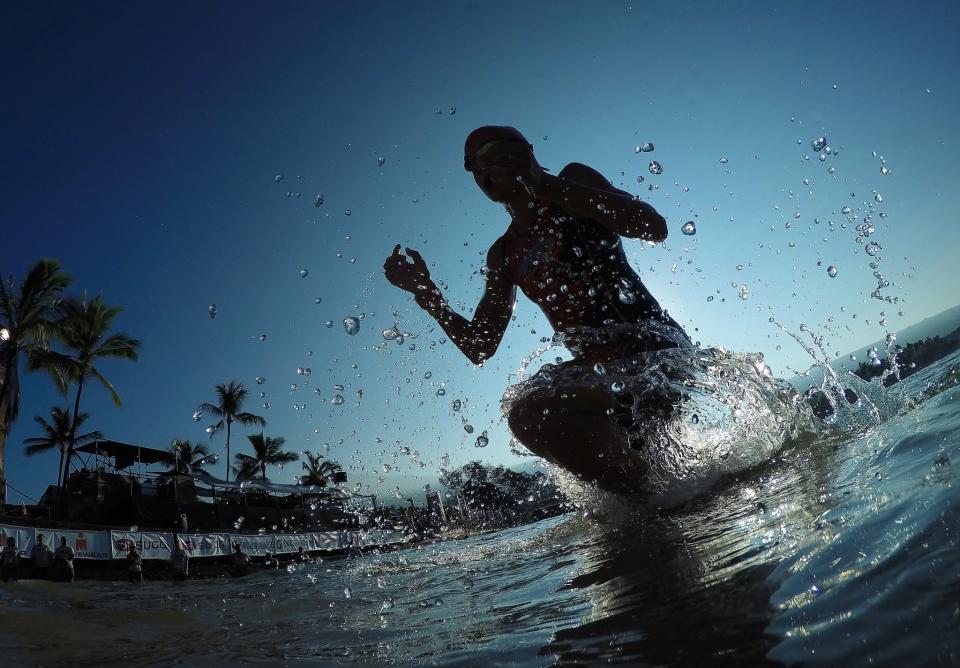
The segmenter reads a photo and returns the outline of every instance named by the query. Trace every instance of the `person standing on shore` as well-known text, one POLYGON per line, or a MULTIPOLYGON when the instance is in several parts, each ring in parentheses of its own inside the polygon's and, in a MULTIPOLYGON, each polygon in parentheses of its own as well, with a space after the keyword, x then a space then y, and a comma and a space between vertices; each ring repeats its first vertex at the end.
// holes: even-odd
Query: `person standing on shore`
POLYGON ((183 548, 178 539, 175 538, 176 544, 171 553, 170 562, 172 573, 173 580, 186 580, 189 576, 189 555, 183 548))
POLYGON ((237 541, 234 545, 234 552, 231 558, 230 567, 231 576, 238 577, 248 574, 250 563, 250 557, 242 551, 241 544, 237 541))
POLYGON ((0 576, 5 583, 11 580, 17 581, 19 574, 19 565, 20 551, 16 545, 16 539, 12 536, 8 537, 5 546, 0 554, 0 576))
POLYGON ((128 566, 128 575, 130 582, 135 583, 142 582, 142 556, 137 549, 135 544, 131 543, 129 547, 128 553, 126 558, 128 566))
POLYGON ((37 534, 37 541, 31 551, 30 557, 32 569, 32 574, 35 579, 46 579, 53 557, 53 553, 49 546, 45 543, 45 536, 42 534, 37 534))
POLYGON ((61 537, 59 546, 54 553, 54 562, 55 570, 59 572, 60 577, 56 578, 68 582, 73 582, 75 577, 74 565, 75 553, 72 547, 68 545, 66 537, 61 537))

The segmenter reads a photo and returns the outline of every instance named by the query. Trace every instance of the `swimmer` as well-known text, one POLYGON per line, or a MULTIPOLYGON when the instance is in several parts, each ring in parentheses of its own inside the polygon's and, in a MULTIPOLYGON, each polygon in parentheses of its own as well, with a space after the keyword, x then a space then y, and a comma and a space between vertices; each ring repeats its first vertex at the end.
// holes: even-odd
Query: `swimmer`
MULTIPOLYGON (((517 288, 540 308, 579 363, 608 363, 634 353, 678 346, 671 338, 598 336, 596 332, 614 332, 626 326, 654 321, 674 330, 685 345, 689 342, 679 325, 662 309, 627 261, 620 237, 660 242, 667 238, 666 221, 652 206, 613 186, 604 176, 584 164, 570 163, 553 177, 535 159, 532 145, 513 127, 488 126, 472 131, 465 141, 464 165, 486 197, 504 205, 511 218, 507 231, 494 242, 487 253, 484 292, 471 318, 455 313, 432 279, 427 264, 418 251, 407 247, 405 255, 398 244, 383 265, 386 277, 394 285, 412 294, 417 304, 437 321, 449 338, 473 364, 481 364, 495 354, 512 317, 517 288)), ((636 458, 625 464, 616 449, 625 447, 622 400, 601 390, 582 388, 572 392, 540 392, 512 406, 507 417, 511 432, 533 453, 611 491, 631 492, 637 478, 646 475, 645 465, 636 458)))

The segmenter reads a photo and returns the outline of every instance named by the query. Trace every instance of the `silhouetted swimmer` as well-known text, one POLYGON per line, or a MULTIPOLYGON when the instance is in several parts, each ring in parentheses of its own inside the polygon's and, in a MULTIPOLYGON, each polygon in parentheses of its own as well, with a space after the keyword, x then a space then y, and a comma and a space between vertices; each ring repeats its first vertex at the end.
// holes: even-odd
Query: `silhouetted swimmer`
MULTIPOLYGON (((383 265, 386 277, 394 285, 413 294, 418 305, 432 316, 469 360, 480 365, 495 354, 513 314, 517 287, 541 309, 580 364, 610 362, 634 353, 678 346, 676 340, 655 336, 619 335, 628 326, 653 321, 676 330, 678 338, 689 343, 678 324, 662 309, 627 262, 620 236, 658 242, 667 239, 666 221, 650 205, 617 188, 593 168, 572 162, 553 177, 535 159, 532 145, 514 127, 486 126, 471 132, 465 143, 464 165, 488 199, 504 204, 511 218, 507 231, 493 243, 487 254, 484 292, 470 320, 453 311, 432 279, 427 264, 417 251, 408 247, 404 256, 398 244, 383 265)), ((641 463, 612 461, 625 446, 624 398, 592 388, 575 388, 571 391, 536 393, 513 405, 507 418, 512 432, 532 452, 606 488, 616 491, 633 491, 646 472, 641 463)))

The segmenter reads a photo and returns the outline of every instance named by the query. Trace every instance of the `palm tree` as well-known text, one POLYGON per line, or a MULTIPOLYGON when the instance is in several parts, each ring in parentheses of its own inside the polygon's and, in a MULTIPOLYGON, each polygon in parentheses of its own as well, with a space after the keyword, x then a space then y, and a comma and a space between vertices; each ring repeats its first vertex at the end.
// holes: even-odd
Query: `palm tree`
POLYGON ((300 484, 325 487, 335 474, 343 471, 342 467, 338 462, 331 460, 326 460, 319 454, 308 452, 304 452, 307 457, 307 461, 302 463, 302 468, 308 472, 298 477, 300 484))
MULTIPOLYGON (((70 433, 73 426, 70 410, 58 407, 53 407, 50 414, 51 418, 49 422, 41 416, 35 416, 34 420, 41 428, 45 434, 44 436, 27 438, 24 442, 26 446, 26 455, 31 456, 45 452, 55 448, 59 449, 60 457, 57 485, 60 488, 62 470, 64 458, 70 439, 70 433)), ((104 438, 100 431, 95 431, 75 436, 74 440, 75 444, 81 444, 104 438)), ((77 429, 90 417, 85 413, 81 413, 77 419, 77 429)))
POLYGON ((198 474, 204 472, 203 467, 216 460, 216 455, 211 455, 204 444, 193 444, 187 440, 174 439, 170 448, 171 460, 174 464, 175 472, 198 474))
POLYGON ((238 453, 235 457, 237 464, 235 471, 245 479, 251 479, 258 476, 254 474, 259 471, 259 478, 266 481, 266 465, 273 465, 282 467, 283 464, 295 461, 300 457, 295 453, 281 450, 286 440, 280 437, 275 438, 267 437, 262 433, 246 436, 254 450, 254 456, 238 453))
POLYGON ((232 423, 236 421, 243 425, 256 425, 262 427, 266 425, 265 419, 251 413, 241 411, 243 403, 248 396, 248 392, 242 383, 231 381, 229 383, 216 385, 216 390, 218 401, 216 405, 205 402, 198 407, 199 411, 211 413, 221 419, 215 424, 207 428, 210 437, 221 430, 226 429, 226 444, 227 466, 226 479, 229 480, 230 466, 230 444, 232 423))
POLYGON ((48 370, 65 394, 71 384, 76 383, 73 416, 61 481, 65 483, 75 449, 80 401, 86 381, 91 378, 97 380, 110 393, 115 405, 120 406, 122 402, 115 388, 95 366, 99 361, 111 358, 137 360, 140 342, 123 333, 108 333, 122 308, 108 306, 99 295, 89 302, 85 297, 64 300, 58 307, 64 317, 56 324, 56 337, 70 353, 63 353, 52 350, 38 350, 28 361, 27 370, 48 370))
POLYGON ((257 479, 260 472, 260 464, 256 458, 239 453, 235 457, 237 464, 232 467, 234 475, 234 479, 238 481, 247 481, 257 479))
POLYGON ((59 262, 44 259, 36 263, 29 271, 21 284, 16 286, 12 276, 8 276, 6 282, 0 278, 0 497, 4 496, 5 462, 5 443, 13 424, 19 415, 20 399, 19 366, 22 353, 29 359, 35 352, 47 346, 56 316, 56 309, 61 293, 71 284, 71 279, 60 272, 59 262))

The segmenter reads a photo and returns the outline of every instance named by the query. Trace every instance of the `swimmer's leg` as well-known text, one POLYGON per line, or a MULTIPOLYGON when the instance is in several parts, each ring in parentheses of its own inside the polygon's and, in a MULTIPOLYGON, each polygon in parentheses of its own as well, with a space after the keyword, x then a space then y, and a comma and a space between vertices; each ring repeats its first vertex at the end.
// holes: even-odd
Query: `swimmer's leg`
POLYGON ((635 493, 642 488, 648 469, 639 457, 631 454, 626 430, 610 415, 623 409, 608 392, 592 389, 582 389, 557 396, 552 394, 534 395, 518 402, 510 411, 507 417, 511 431, 531 452, 609 491, 624 494, 635 493))

